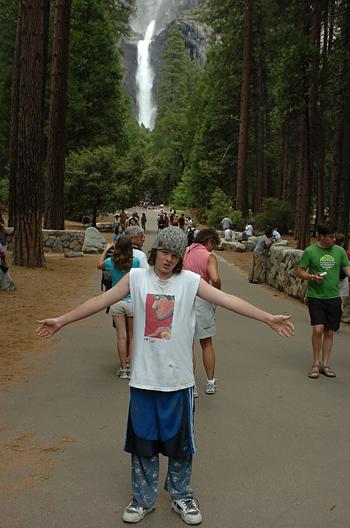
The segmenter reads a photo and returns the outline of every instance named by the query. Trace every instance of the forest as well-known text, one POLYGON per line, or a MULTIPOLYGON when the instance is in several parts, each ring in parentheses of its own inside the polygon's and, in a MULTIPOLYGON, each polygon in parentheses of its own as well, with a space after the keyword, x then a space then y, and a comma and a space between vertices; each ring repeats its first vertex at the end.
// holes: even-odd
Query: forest
POLYGON ((191 60, 176 22, 172 26, 162 60, 161 79, 156 93, 157 115, 153 131, 138 125, 124 86, 120 41, 128 36, 130 16, 135 8, 134 0, 0 0, 0 208, 8 209, 9 225, 15 228, 14 263, 18 265, 43 266, 44 260, 41 239, 41 228, 64 229, 64 219, 80 219, 84 212, 95 218, 101 212, 130 206, 144 199, 186 210, 195 209, 201 220, 214 224, 228 212, 238 223, 250 218, 263 230, 267 223, 278 225, 284 232, 293 232, 299 248, 306 248, 318 222, 330 221, 348 240, 350 192, 350 0, 204 0, 190 13, 194 20, 211 29, 211 40, 205 66, 201 67, 191 60))

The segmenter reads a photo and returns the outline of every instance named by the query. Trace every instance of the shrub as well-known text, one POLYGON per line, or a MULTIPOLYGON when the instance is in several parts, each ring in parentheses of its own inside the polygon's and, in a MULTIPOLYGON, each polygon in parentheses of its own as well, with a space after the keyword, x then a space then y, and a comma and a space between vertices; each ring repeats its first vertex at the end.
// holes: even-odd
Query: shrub
POLYGON ((223 217, 227 216, 235 223, 240 227, 243 225, 243 219, 241 213, 232 209, 230 201, 228 197, 221 189, 217 188, 213 193, 210 201, 210 205, 205 214, 206 218, 208 224, 218 229, 222 229, 221 222, 223 217))
POLYGON ((4 177, 6 178, 0 178, 0 204, 7 206, 8 202, 9 194, 9 182, 8 178, 4 177))
POLYGON ((288 233, 289 229, 293 229, 294 223, 294 213, 290 204, 276 198, 265 198, 263 202, 263 212, 256 214, 255 217, 254 228, 259 231, 264 231, 268 225, 278 228, 281 233, 288 233))

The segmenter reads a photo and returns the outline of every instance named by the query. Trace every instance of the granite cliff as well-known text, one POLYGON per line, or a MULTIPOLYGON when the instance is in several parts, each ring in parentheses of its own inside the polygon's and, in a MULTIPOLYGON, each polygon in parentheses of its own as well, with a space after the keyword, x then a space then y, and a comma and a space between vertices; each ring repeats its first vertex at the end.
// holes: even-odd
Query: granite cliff
POLYGON ((179 27, 184 39, 185 46, 192 60, 196 61, 200 66, 204 66, 210 39, 210 29, 200 24, 192 13, 192 9, 200 5, 203 0, 136 0, 137 8, 136 15, 131 21, 132 32, 128 40, 121 42, 125 72, 124 79, 127 92, 131 98, 133 110, 137 112, 136 90, 137 46, 138 41, 143 38, 147 26, 151 20, 156 20, 156 31, 150 49, 150 59, 155 74, 154 87, 156 92, 160 77, 162 57, 171 27, 175 24, 179 27))

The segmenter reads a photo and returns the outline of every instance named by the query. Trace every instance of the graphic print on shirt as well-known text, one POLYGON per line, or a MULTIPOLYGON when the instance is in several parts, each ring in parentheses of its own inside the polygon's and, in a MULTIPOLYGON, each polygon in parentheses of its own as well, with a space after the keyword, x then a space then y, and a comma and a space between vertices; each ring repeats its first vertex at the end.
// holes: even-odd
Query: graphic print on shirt
POLYGON ((175 299, 175 295, 152 294, 148 293, 146 300, 146 305, 145 338, 168 339, 166 340, 171 340, 171 333, 174 309, 175 299))
POLYGON ((333 256, 328 254, 326 254, 320 258, 320 266, 322 269, 327 271, 331 269, 335 266, 335 260, 333 256))

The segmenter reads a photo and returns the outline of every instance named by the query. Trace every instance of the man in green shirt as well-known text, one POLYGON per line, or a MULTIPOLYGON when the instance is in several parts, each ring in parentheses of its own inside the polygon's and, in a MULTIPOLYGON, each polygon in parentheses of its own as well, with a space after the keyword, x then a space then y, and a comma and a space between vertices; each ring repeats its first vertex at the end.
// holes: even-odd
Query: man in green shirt
POLYGON ((307 295, 309 312, 313 329, 312 336, 313 364, 308 376, 312 379, 318 378, 320 373, 332 378, 336 376, 334 372, 329 366, 329 359, 332 349, 334 331, 339 329, 341 318, 341 300, 339 290, 339 274, 341 268, 350 278, 350 265, 345 250, 335 244, 336 237, 335 230, 326 224, 319 224, 318 229, 319 243, 311 245, 305 249, 298 268, 298 276, 302 279, 308 281, 307 295), (320 364, 321 350, 322 352, 322 361, 320 364))

